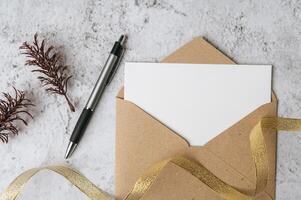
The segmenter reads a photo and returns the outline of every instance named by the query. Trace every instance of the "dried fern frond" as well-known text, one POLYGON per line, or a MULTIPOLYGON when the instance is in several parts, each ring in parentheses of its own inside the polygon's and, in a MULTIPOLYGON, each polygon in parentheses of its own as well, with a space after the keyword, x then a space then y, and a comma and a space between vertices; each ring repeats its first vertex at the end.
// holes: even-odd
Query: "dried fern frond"
POLYGON ((4 99, 0 99, 0 139, 3 143, 7 143, 8 141, 9 135, 16 135, 18 134, 18 130, 14 123, 16 121, 20 121, 26 125, 28 125, 27 124, 26 120, 21 116, 27 115, 33 118, 33 117, 29 112, 27 109, 30 106, 34 106, 29 99, 27 99, 24 92, 16 89, 14 88, 15 93, 14 97, 7 93, 3 93, 4 99))
POLYGON ((25 65, 38 67, 31 72, 36 72, 42 75, 37 77, 41 82, 44 87, 46 87, 46 91, 64 96, 69 106, 71 111, 74 112, 75 108, 69 99, 67 95, 68 87, 68 82, 72 76, 67 75, 66 70, 67 66, 62 63, 61 57, 60 53, 54 52, 54 47, 52 46, 45 48, 45 40, 39 43, 37 34, 35 34, 33 43, 24 42, 20 47, 22 54, 26 54, 29 59, 26 61, 25 65))

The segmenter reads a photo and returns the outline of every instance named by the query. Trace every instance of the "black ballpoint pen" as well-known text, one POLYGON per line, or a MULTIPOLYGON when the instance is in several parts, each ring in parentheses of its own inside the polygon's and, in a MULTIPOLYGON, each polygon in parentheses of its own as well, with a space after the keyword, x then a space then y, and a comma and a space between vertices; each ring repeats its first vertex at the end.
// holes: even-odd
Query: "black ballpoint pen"
POLYGON ((89 122, 94 111, 106 87, 112 79, 118 67, 122 57, 125 50, 125 43, 127 38, 124 34, 115 43, 105 64, 103 68, 91 94, 86 105, 81 114, 78 120, 71 136, 70 141, 67 148, 65 156, 66 159, 70 157, 76 148, 82 137, 89 122))

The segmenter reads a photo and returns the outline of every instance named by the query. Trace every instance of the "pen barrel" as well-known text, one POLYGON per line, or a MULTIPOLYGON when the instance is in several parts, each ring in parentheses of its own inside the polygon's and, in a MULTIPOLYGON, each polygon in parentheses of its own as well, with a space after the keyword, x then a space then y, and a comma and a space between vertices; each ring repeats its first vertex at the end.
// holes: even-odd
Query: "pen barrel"
POLYGON ((70 141, 75 142, 73 143, 78 143, 83 135, 85 131, 93 113, 94 112, 90 109, 84 109, 81 114, 79 118, 71 136, 70 141))
POLYGON ((86 105, 86 108, 93 110, 95 109, 102 95, 110 77, 110 75, 112 72, 114 68, 115 64, 118 60, 118 58, 116 55, 112 54, 110 54, 102 70, 96 83, 90 96, 86 105))

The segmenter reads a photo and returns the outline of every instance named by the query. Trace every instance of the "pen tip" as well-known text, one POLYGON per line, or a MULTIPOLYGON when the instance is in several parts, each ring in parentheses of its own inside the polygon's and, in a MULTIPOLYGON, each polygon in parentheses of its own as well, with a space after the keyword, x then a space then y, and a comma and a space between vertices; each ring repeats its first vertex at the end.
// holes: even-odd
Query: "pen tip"
POLYGON ((66 152, 65 157, 65 159, 67 159, 72 155, 68 152, 66 152))
POLYGON ((65 155, 65 159, 66 159, 70 158, 77 146, 77 143, 72 142, 70 141, 67 148, 65 155))

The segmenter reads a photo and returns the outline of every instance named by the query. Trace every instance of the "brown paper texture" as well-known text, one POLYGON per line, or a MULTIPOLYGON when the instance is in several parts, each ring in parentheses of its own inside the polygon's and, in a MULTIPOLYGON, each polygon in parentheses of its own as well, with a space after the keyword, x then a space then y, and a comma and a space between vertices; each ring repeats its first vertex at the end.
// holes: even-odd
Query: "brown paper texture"
MULTIPOLYGON (((219 178, 237 188, 241 191, 250 194, 255 190, 255 168, 252 160, 249 143, 249 134, 254 125, 263 117, 277 115, 277 101, 274 94, 271 103, 263 105, 235 124, 201 147, 190 147, 186 140, 168 128, 134 104, 123 99, 123 89, 118 94, 116 105, 116 166, 115 170, 116 184, 116 199, 119 200, 125 197, 131 190, 136 181, 148 167, 157 162, 173 156, 185 156, 199 161, 219 178)), ((173 164, 168 164, 151 187, 144 196, 142 200, 178 200, 189 199, 199 200, 203 199, 212 200, 222 199, 209 188, 194 177, 189 173, 173 164)), ((231 60, 199 36, 163 60, 163 62, 184 63, 227 64, 234 64, 231 60)), ((267 189, 255 199, 262 200, 274 199, 275 193, 275 174, 276 132, 268 132, 265 136, 268 152, 270 171, 267 189)))

